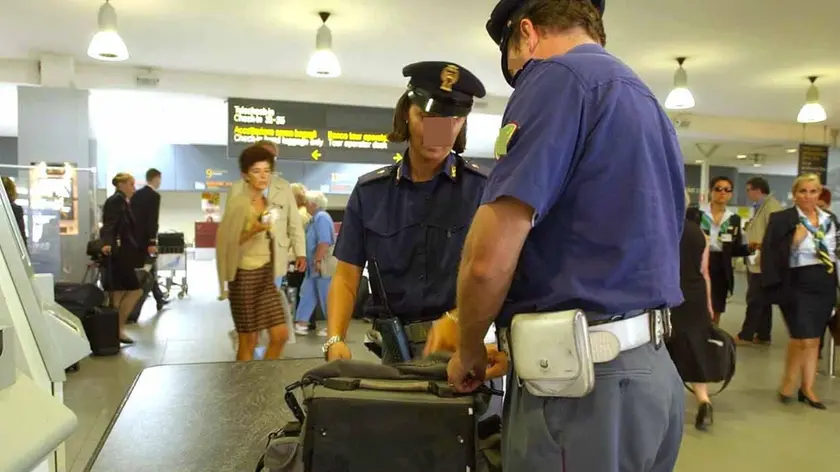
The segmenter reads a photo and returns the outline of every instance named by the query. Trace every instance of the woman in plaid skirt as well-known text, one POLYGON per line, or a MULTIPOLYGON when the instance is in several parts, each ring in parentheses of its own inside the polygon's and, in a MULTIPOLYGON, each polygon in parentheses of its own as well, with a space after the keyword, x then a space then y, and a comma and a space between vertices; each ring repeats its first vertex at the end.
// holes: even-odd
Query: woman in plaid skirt
POLYGON ((272 216, 265 193, 271 181, 274 162, 274 154, 260 146, 252 146, 243 151, 239 158, 239 166, 248 188, 228 200, 217 234, 217 267, 222 299, 229 299, 233 320, 238 336, 237 360, 246 361, 252 359, 260 331, 268 329, 270 342, 265 354, 266 360, 280 357, 289 335, 281 295, 275 284, 275 279, 286 271, 286 267, 275 267, 273 261, 272 226, 272 216))

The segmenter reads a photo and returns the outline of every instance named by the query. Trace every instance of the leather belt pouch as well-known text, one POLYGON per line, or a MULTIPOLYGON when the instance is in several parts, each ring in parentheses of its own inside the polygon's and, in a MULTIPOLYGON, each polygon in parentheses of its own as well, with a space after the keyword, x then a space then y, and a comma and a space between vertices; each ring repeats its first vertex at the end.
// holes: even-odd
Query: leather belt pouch
POLYGON ((513 319, 510 329, 510 341, 515 372, 519 381, 532 395, 543 397, 579 398, 588 395, 594 387, 595 376, 587 321, 583 312, 578 309, 559 312, 527 314, 517 314, 513 319))

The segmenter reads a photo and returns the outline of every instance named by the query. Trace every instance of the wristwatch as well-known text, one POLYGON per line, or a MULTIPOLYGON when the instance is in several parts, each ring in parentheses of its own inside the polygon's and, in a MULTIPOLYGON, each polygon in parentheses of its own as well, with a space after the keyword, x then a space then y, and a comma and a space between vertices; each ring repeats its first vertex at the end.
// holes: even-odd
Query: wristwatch
POLYGON ((345 342, 341 336, 332 336, 323 344, 322 349, 325 359, 327 358, 329 350, 332 346, 340 342, 345 342))

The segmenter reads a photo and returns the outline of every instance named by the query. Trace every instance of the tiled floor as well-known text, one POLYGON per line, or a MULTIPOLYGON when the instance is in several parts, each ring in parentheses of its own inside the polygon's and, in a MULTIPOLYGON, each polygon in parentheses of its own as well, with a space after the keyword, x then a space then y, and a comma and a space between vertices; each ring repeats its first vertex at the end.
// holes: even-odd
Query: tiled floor
MULTIPOLYGON (((738 373, 730 388, 715 401, 716 423, 711 432, 702 434, 687 426, 677 470, 681 472, 732 471, 786 472, 795 468, 807 470, 839 470, 840 458, 838 427, 840 420, 840 380, 831 380, 823 376, 819 380, 818 391, 830 409, 826 412, 815 411, 799 405, 783 406, 776 402, 774 394, 781 370, 785 339, 784 327, 777 314, 773 346, 766 348, 741 348, 738 353, 738 373)), ((138 343, 126 349, 117 357, 83 359, 80 371, 69 375, 65 390, 65 402, 79 416, 79 427, 66 444, 68 471, 82 471, 135 376, 144 367, 161 364, 204 362, 233 360, 233 348, 227 333, 232 327, 226 303, 216 301, 215 283, 206 279, 213 271, 206 262, 195 262, 190 268, 190 296, 183 300, 176 300, 161 314, 153 313, 153 303, 148 303, 139 324, 129 330, 138 343)), ((287 349, 288 357, 311 357, 319 355, 323 339, 312 336, 299 336, 287 349)), ((731 300, 722 326, 731 332, 737 332, 744 312, 742 287, 731 300)), ((359 342, 366 327, 361 323, 352 327, 352 340, 359 342)), ((357 357, 366 358, 370 356, 359 343, 352 350, 357 357)), ((693 416, 693 403, 688 402, 687 420, 693 416)))

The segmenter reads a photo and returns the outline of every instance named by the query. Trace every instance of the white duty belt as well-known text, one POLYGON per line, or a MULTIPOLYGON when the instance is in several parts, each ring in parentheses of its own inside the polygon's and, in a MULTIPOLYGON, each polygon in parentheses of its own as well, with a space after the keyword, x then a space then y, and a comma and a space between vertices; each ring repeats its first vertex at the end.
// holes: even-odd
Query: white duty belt
MULTIPOLYGON (((625 352, 652 343, 656 349, 660 348, 671 334, 670 311, 657 309, 648 311, 635 317, 588 326, 592 359, 594 363, 604 363, 614 360, 620 352, 625 352)), ((500 348, 510 356, 511 352, 509 346, 509 331, 505 328, 499 331, 500 348)))

